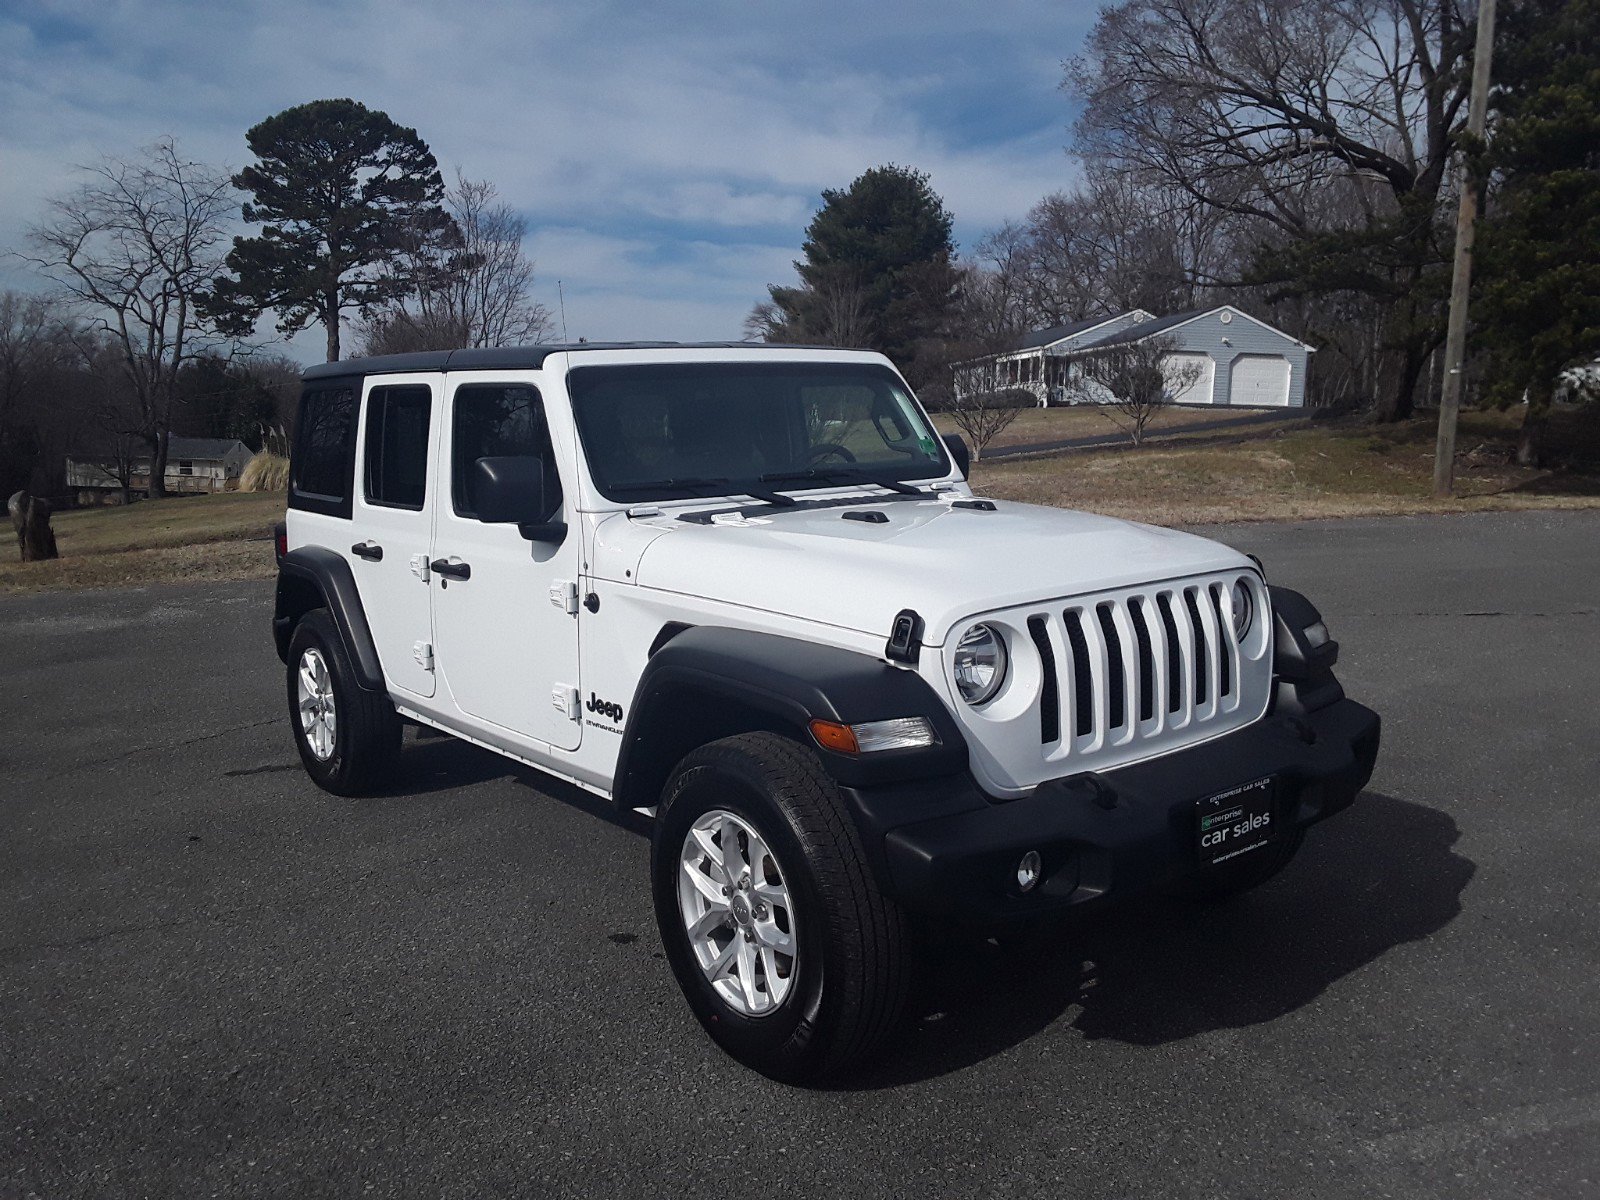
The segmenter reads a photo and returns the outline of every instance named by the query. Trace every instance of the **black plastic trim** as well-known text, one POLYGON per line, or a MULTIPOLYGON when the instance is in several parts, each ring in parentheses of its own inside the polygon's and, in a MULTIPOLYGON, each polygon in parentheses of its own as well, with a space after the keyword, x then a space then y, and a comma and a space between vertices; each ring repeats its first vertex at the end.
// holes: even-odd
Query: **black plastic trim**
POLYGON ((717 627, 697 626, 682 629, 658 647, 644 669, 629 709, 616 776, 616 794, 628 807, 656 803, 653 791, 682 754, 668 731, 680 726, 688 737, 718 727, 720 718, 735 710, 761 718, 762 726, 792 733, 815 749, 830 775, 841 784, 860 786, 954 774, 967 769, 967 746, 961 731, 937 695, 920 676, 871 656, 776 635, 717 627), (929 720, 939 741, 935 746, 852 756, 816 747, 807 730, 813 718, 848 724, 915 715, 929 720), (696 700, 711 710, 698 712, 691 706, 696 700))
POLYGON ((890 635, 885 648, 885 656, 891 660, 913 664, 917 663, 920 657, 924 627, 923 619, 915 610, 907 608, 900 611, 892 623, 890 635))
POLYGON ((940 436, 952 460, 959 469, 963 480, 970 478, 970 450, 964 440, 959 434, 952 433, 940 436))
POLYGON ((1339 644, 1331 639, 1320 647, 1312 647, 1305 638, 1305 629, 1324 621, 1319 611, 1303 594, 1281 586, 1269 586, 1274 617, 1274 671, 1280 678, 1312 681, 1331 671, 1338 661, 1339 644))
POLYGON ((273 632, 280 659, 287 663, 289 642, 295 626, 308 607, 300 601, 307 586, 314 590, 330 613, 357 673, 358 682, 366 691, 387 692, 381 665, 348 560, 329 548, 307 545, 290 551, 279 563, 273 632))
POLYGON ((1025 797, 996 804, 968 777, 920 790, 902 785, 854 790, 848 794, 867 841, 880 843, 888 871, 882 885, 911 910, 985 918, 1025 917, 1096 901, 1124 898, 1204 871, 1194 847, 1194 803, 1206 797, 1269 775, 1275 780, 1275 815, 1287 830, 1303 829, 1348 807, 1370 779, 1382 734, 1377 713, 1344 699, 1307 718, 1269 718, 1211 742, 1148 761, 1097 774, 1083 774, 1045 783, 1025 797), (1012 882, 1019 857, 1030 848, 1042 854, 1044 879, 1035 891, 1019 896, 1012 882))

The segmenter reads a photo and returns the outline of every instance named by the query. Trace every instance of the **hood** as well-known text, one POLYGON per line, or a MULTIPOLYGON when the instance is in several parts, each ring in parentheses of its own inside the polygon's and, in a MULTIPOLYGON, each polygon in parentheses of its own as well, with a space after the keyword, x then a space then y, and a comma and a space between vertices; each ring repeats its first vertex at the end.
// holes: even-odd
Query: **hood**
POLYGON ((925 645, 941 645, 955 623, 993 610, 1252 565, 1243 554, 1191 534, 1084 513, 996 500, 994 511, 955 507, 943 500, 887 500, 873 495, 835 507, 759 510, 742 522, 699 524, 678 520, 675 513, 630 522, 650 528, 632 580, 639 586, 726 602, 887 637, 895 614, 909 607, 923 616, 925 645), (883 513, 882 523, 846 518, 845 513, 883 513))

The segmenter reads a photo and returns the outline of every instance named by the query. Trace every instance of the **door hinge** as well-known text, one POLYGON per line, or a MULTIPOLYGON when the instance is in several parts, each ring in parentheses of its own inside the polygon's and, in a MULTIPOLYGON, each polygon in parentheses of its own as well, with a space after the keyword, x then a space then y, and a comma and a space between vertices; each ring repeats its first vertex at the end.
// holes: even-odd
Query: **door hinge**
POLYGON ((567 720, 577 721, 581 714, 581 703, 578 689, 570 685, 557 683, 552 690, 552 707, 563 713, 567 720))
POLYGON ((416 641, 413 647, 413 657, 417 664, 424 670, 430 672, 434 671, 434 655, 431 643, 423 641, 416 641))
POLYGON ((579 598, 577 582, 557 580, 549 585, 549 597, 551 604, 574 616, 578 612, 579 598))
POLYGON ((427 554, 413 554, 408 561, 411 572, 423 582, 428 582, 430 578, 430 561, 427 554))

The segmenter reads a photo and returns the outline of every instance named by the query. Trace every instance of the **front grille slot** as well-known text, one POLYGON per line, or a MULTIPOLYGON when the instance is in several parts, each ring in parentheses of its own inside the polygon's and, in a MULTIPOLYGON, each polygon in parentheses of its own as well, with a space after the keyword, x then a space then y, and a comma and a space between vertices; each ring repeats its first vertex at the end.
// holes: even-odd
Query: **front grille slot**
POLYGON ((1213 583, 1209 590, 1212 610, 1216 617, 1218 631, 1228 631, 1220 635, 1223 644, 1219 656, 1219 696, 1224 697, 1232 695, 1233 691, 1232 680, 1231 625, 1224 605, 1222 584, 1213 583))
POLYGON ((1059 685, 1054 651, 1048 628, 1048 619, 1043 616, 1032 616, 1027 622, 1030 635, 1041 659, 1043 677, 1040 710, 1041 743, 1050 744, 1060 740, 1060 708, 1059 685))
POLYGON ((1073 710, 1075 718, 1075 736, 1088 737, 1094 732, 1093 684, 1087 639, 1083 630, 1080 610, 1069 610, 1063 616, 1071 653, 1074 689, 1073 710))
POLYGON ((1095 611, 1106 646, 1107 658, 1109 699, 1108 712, 1109 727, 1114 730, 1123 728, 1126 723, 1126 684, 1121 639, 1115 623, 1112 604, 1106 602, 1097 606, 1095 611))
POLYGON ((1184 602, 1193 625, 1194 665, 1193 703, 1197 709, 1206 703, 1208 692, 1208 670, 1210 650, 1205 626, 1201 619, 1196 593, 1197 589, 1191 587, 1184 590, 1184 602))
POLYGON ((1171 594, 1163 592, 1157 597, 1157 604, 1165 635, 1166 650, 1168 714, 1179 712, 1183 705, 1183 668, 1181 647, 1177 625, 1173 612, 1171 594))
POLYGON ((1137 644, 1139 673, 1138 677, 1139 719, 1142 723, 1154 720, 1156 697, 1155 657, 1149 630, 1147 626, 1146 598, 1138 597, 1130 601, 1129 607, 1137 644))

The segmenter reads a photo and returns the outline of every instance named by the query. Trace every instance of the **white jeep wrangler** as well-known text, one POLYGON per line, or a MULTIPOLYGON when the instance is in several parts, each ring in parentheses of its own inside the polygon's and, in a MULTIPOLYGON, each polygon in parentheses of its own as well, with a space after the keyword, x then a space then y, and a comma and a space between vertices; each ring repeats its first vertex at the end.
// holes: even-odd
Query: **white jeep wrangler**
POLYGON ((306 372, 279 556, 275 628, 295 738, 310 777, 339 795, 373 789, 399 768, 402 723, 429 725, 542 770, 653 819, 652 890, 664 950, 691 1007, 713 1039, 742 1061, 777 1078, 807 1080, 858 1062, 892 1028, 907 991, 910 918, 933 913, 1004 924, 1165 885, 1222 895, 1259 884, 1291 859, 1307 826, 1347 806, 1369 778, 1379 745, 1378 717, 1344 696, 1331 671, 1338 651, 1318 613, 1301 595, 1267 585, 1256 562, 1220 544, 1175 531, 971 495, 961 441, 941 437, 886 358, 869 352, 753 345, 586 345, 446 352, 335 362, 306 372))

